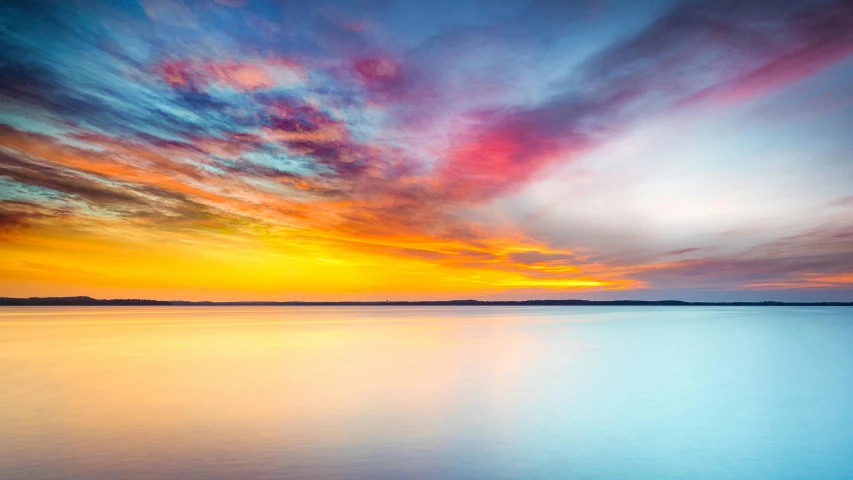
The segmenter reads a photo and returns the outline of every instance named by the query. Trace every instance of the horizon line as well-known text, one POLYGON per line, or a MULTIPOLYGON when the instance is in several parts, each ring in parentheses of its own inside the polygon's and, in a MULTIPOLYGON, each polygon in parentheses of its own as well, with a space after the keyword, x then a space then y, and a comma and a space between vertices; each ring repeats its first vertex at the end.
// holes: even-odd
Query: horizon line
POLYGON ((402 306, 409 305, 432 306, 509 306, 517 305, 538 306, 700 306, 853 306, 853 302, 792 302, 772 301, 692 302, 680 300, 596 300, 574 299, 483 300, 471 299, 435 300, 390 300, 380 301, 372 300, 366 301, 352 300, 330 301, 303 301, 297 300, 261 301, 162 300, 131 298, 98 299, 87 296, 67 296, 63 297, 0 297, 0 306, 402 306))

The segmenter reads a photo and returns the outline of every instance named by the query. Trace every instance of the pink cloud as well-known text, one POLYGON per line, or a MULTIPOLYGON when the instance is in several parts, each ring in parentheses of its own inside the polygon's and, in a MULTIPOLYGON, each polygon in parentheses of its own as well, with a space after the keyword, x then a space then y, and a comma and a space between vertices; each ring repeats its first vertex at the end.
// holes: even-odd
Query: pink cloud
POLYGON ((249 91, 273 88, 278 85, 285 85, 297 83, 304 80, 305 72, 303 68, 294 62, 283 59, 254 61, 235 61, 229 60, 215 61, 173 60, 165 61, 158 65, 157 70, 163 79, 174 87, 192 87, 201 88, 211 84, 226 85, 241 91, 249 91))
POLYGON ((845 6, 838 6, 801 21, 797 24, 799 35, 792 37, 795 44, 784 52, 771 58, 761 66, 733 80, 707 88, 685 100, 683 104, 699 103, 710 100, 730 104, 743 103, 785 88, 824 71, 845 60, 853 54, 853 8, 845 6))
POLYGON ((352 70, 368 91, 374 94, 392 98, 399 97, 410 85, 411 78, 406 76, 403 64, 393 58, 385 56, 377 56, 357 59, 352 62, 352 70))
POLYGON ((453 199, 463 201, 482 201, 521 185, 532 179, 536 173, 559 158, 572 155, 585 148, 583 140, 574 137, 568 127, 553 129, 523 114, 511 115, 505 118, 500 118, 482 127, 476 127, 470 132, 460 135, 444 157, 444 162, 439 168, 434 179, 440 189, 453 199))

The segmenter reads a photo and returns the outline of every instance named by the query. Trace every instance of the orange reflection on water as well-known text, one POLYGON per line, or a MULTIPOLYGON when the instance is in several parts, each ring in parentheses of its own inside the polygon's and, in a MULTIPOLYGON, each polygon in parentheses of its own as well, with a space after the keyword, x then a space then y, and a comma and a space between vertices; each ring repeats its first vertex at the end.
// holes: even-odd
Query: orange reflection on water
MULTIPOLYGON (((505 327, 518 320, 508 317, 485 324, 476 318, 458 318, 451 309, 382 309, 230 307, 51 307, 0 309, 0 392, 0 420, 2 424, 0 464, 27 460, 37 464, 47 453, 65 468, 83 458, 103 464, 78 468, 131 473, 152 460, 168 463, 205 462, 222 457, 251 462, 255 455, 278 453, 278 467, 286 468, 290 457, 308 458, 313 450, 344 450, 388 438, 416 439, 419 449, 437 448, 460 427, 452 418, 462 414, 472 389, 490 400, 481 416, 509 392, 530 351, 523 334, 505 327)), ((500 436, 500 408, 495 408, 488 429, 500 436)), ((323 474, 324 479, 347 476, 330 466, 323 474)), ((411 459, 413 470, 419 460, 411 459)))

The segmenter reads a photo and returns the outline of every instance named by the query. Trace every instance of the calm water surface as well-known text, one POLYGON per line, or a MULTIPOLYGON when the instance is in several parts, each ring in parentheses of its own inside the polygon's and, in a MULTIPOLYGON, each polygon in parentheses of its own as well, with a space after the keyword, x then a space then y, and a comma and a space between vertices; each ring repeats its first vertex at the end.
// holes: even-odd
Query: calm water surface
POLYGON ((655 479, 853 479, 853 308, 837 307, 416 307, 97 307, 0 308, 0 476, 3 480, 272 479, 655 479))

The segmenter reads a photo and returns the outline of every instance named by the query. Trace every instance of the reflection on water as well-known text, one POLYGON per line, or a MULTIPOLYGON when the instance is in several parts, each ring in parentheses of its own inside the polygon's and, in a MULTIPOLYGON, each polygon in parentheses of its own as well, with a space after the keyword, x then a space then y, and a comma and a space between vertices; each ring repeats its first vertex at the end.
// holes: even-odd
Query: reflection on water
POLYGON ((0 308, 0 479, 36 479, 325 479, 753 479, 853 479, 853 308, 650 307, 94 307, 0 308))

